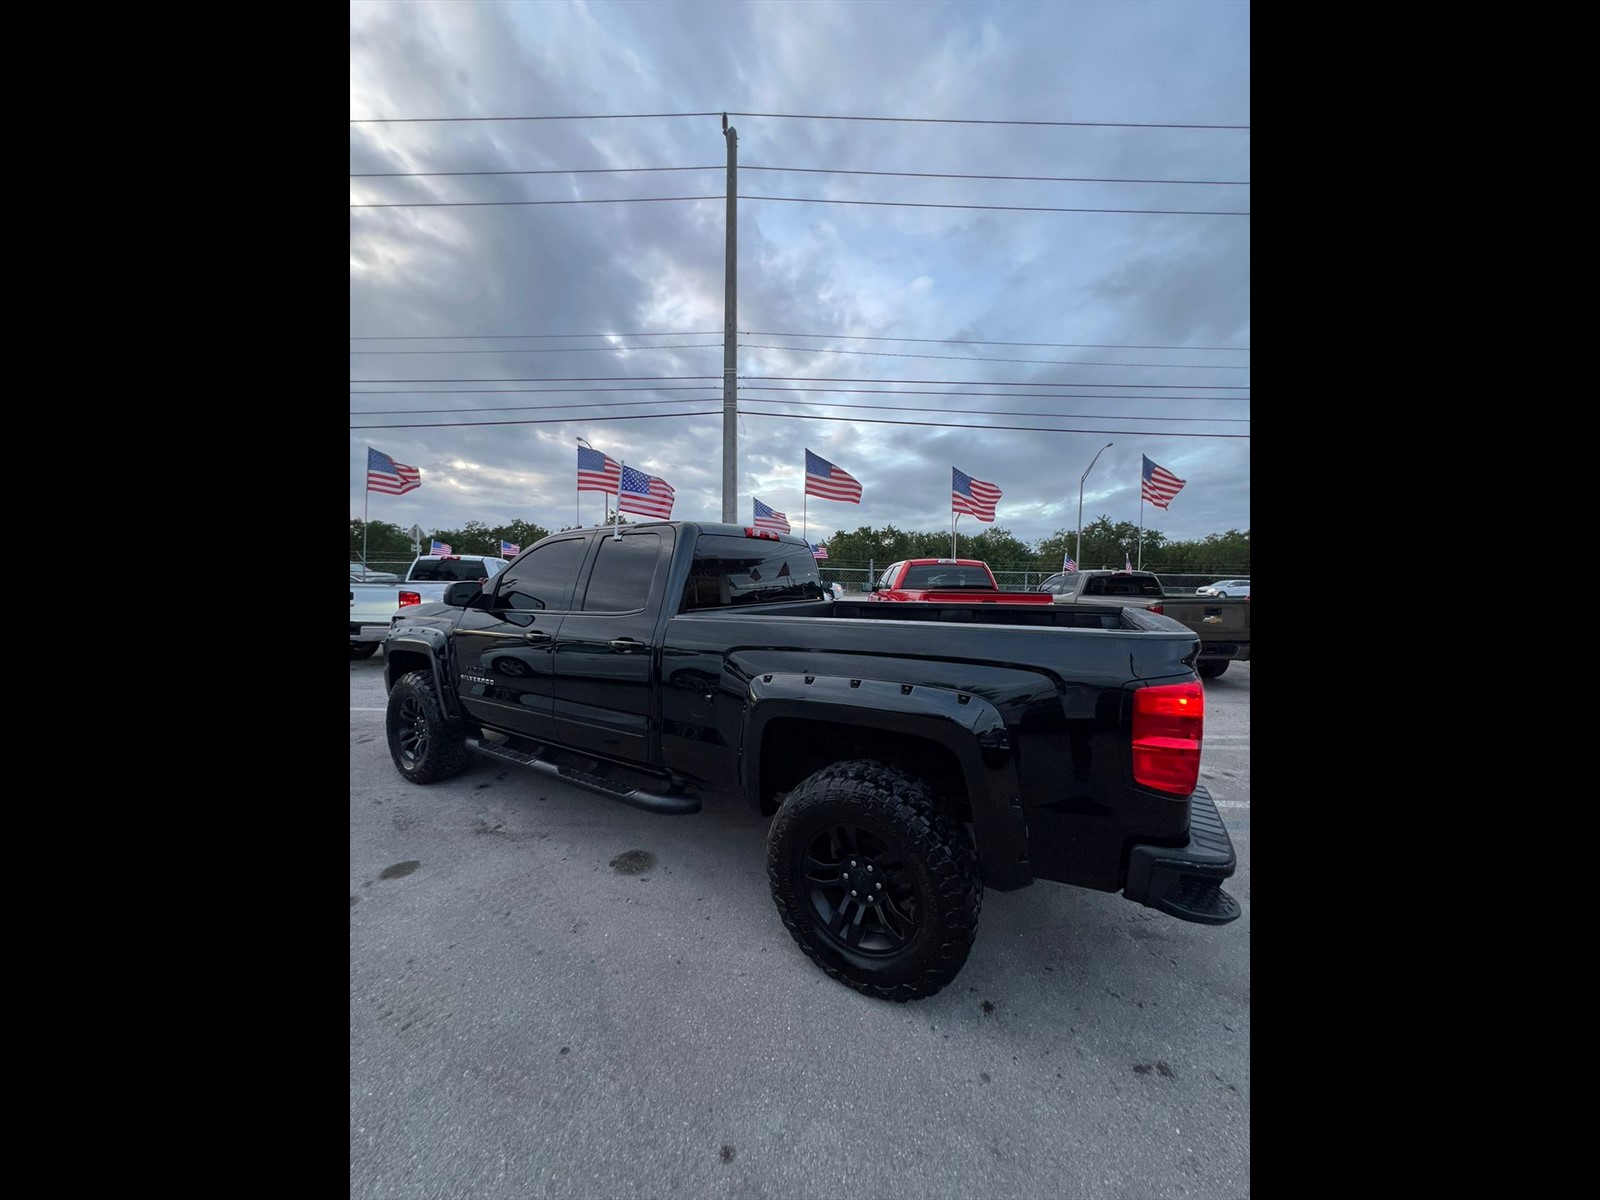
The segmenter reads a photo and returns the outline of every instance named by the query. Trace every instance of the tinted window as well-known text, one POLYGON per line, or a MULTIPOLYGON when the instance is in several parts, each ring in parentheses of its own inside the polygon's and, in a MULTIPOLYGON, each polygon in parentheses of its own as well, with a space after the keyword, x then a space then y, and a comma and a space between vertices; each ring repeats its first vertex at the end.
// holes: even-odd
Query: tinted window
POLYGON ((587 612, 637 612, 646 606, 657 570, 663 560, 660 534, 640 533, 625 536, 618 540, 611 536, 601 536, 596 562, 591 572, 582 607, 587 612))
POLYGON ((505 560, 477 558, 454 558, 416 563, 410 576, 411 581, 424 582, 447 582, 484 580, 495 573, 505 560))
POLYGON ((561 611, 569 608, 575 574, 582 561, 587 543, 585 538, 577 537, 535 546, 499 574, 495 592, 495 607, 523 611, 547 609, 561 611))
POLYGON ((680 611, 736 605, 819 599, 825 595, 816 562, 806 545, 768 539, 706 534, 698 540, 680 611))

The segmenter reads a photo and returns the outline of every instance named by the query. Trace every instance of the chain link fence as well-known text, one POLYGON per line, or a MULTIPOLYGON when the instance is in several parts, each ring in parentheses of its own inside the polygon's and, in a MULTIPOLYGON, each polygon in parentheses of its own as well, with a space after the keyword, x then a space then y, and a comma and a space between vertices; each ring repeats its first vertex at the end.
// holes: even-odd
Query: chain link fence
MULTIPOLYGON (((819 572, 824 584, 840 583, 848 595, 864 595, 870 591, 875 577, 890 564, 872 564, 867 567, 851 566, 834 566, 820 561, 819 572)), ((1219 579, 1236 577, 1248 578, 1249 570, 1237 571, 1220 570, 1201 574, 1155 572, 1165 592, 1176 595, 1190 593, 1219 579)), ((1002 591, 1031 591, 1055 572, 1021 568, 1011 569, 991 568, 1002 591)), ((414 560, 408 557, 402 560, 371 559, 366 566, 369 571, 391 573, 403 578, 414 560)), ((351 560, 356 561, 360 556, 352 553, 351 560)))

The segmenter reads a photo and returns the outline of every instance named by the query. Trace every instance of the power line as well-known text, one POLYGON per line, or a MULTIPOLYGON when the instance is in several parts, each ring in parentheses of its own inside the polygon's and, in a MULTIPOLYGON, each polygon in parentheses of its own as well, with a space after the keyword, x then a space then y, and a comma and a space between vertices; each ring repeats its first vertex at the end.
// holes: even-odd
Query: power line
MULTIPOLYGON (((942 422, 881 420, 853 416, 846 419, 852 423, 869 423, 916 427, 941 427, 975 429, 990 431, 1018 431, 1033 432, 1107 434, 1138 436, 1151 436, 1152 431, 1124 429, 1064 429, 1049 427, 1021 427, 1017 426, 942 422)), ((843 418, 808 414, 751 412, 747 411, 744 415, 807 420, 838 421, 843 418)), ((1250 434, 1161 432, 1161 437, 1184 437, 1238 439, 1249 439, 1250 434)))
MULTIPOLYGON (((451 335, 351 335, 351 340, 493 340, 540 339, 595 337, 614 337, 619 338, 669 336, 718 336, 723 330, 705 331, 673 331, 653 333, 577 333, 509 335, 481 335, 473 334, 451 335)), ((823 335, 760 335, 765 336, 827 336, 823 335)))
MULTIPOLYGON (((1048 206, 996 205, 915 202, 897 202, 741 194, 735 197, 739 200, 795 202, 803 203, 998 211, 1066 212, 1142 215, 1207 215, 1250 216, 1250 212, 1239 210, 1158 210, 1048 206)), ((602 198, 468 202, 424 202, 350 203, 349 208, 536 206, 689 201, 726 201, 726 195, 602 198)))
POLYGON ((351 379, 349 383, 374 384, 397 383, 467 383, 506 382, 647 382, 721 379, 721 375, 671 376, 548 377, 516 377, 481 379, 444 378, 360 379, 351 379))
POLYGON ((740 376, 740 380, 777 380, 787 382, 839 382, 893 384, 910 383, 955 386, 978 384, 990 386, 1023 387, 1088 387, 1174 389, 1193 386, 1202 386, 1210 390, 1249 391, 1249 385, 1197 385, 1119 384, 1099 382, 1079 383, 1068 381, 1022 381, 909 379, 901 380, 859 377, 773 376, 748 375, 740 376))
POLYGON ((1172 367, 1177 368, 1249 370, 1249 366, 1221 364, 1173 364, 1101 362, 1077 360, 1047 360, 1004 358, 980 356, 956 356, 809 347, 780 346, 755 343, 741 343, 740 348, 756 348, 789 351, 965 361, 976 361, 1055 365, 1085 365, 1127 367, 1172 367))
MULTIPOLYGON (((586 409, 625 406, 662 405, 703 402, 710 403, 722 403, 722 396, 689 398, 679 397, 663 400, 645 400, 614 402, 588 402, 568 404, 451 408, 441 409, 371 410, 352 410, 351 416, 394 415, 417 415, 431 413, 457 413, 513 411, 547 411, 569 408, 582 408, 586 409)), ((381 393, 350 393, 354 395, 375 394, 381 393)))
POLYGON ((1031 342, 1013 341, 996 341, 973 338, 946 338, 940 339, 840 334, 788 333, 761 331, 740 331, 741 336, 809 337, 817 338, 830 337, 847 340, 887 341, 938 344, 955 344, 1058 348, 1160 349, 1206 351, 1220 351, 1233 350, 1248 351, 1248 347, 1212 347, 1169 345, 1031 342))
POLYGON ((1249 130, 1247 125, 1146 123, 947 118, 926 118, 825 114, 800 114, 735 112, 730 110, 726 116, 774 118, 779 119, 840 120, 886 122, 1061 127, 1201 129, 1216 130, 1249 130))
MULTIPOLYGON (((594 417, 572 417, 473 422, 389 423, 348 426, 353 430, 403 428, 437 428, 572 423, 602 421, 622 421, 667 418, 689 416, 721 416, 721 408, 704 412, 653 414, 609 415, 594 417)), ((720 404, 720 397, 716 402, 720 404)))
POLYGON ((696 117, 712 117, 726 115, 720 112, 606 114, 520 116, 497 116, 406 118, 350 118, 350 124, 371 123, 446 123, 488 121, 544 121, 667 118, 696 117))
MULTIPOLYGON (((740 164, 739 170, 905 178, 956 179, 993 181, 1164 184, 1207 186, 1249 186, 1249 181, 1235 180, 1156 179, 1111 177, 1064 177, 994 174, 868 170, 860 169, 783 167, 740 164)), ((451 177, 542 176, 548 175, 683 172, 726 169, 724 163, 700 166, 672 166, 451 171, 387 172, 351 172, 349 178, 418 178, 451 177)))
POLYGON ((350 124, 377 123, 454 123, 488 121, 539 121, 724 117, 753 117, 778 119, 843 120, 877 122, 991 125, 1014 126, 1112 128, 1151 128, 1213 130, 1249 130, 1247 125, 1108 122, 949 118, 929 118, 828 114, 761 113, 727 111, 709 112, 543 115, 399 118, 350 118, 350 124))
MULTIPOLYGON (((696 413, 610 415, 595 417, 574 417, 468 422, 388 423, 348 426, 354 430, 405 428, 439 428, 509 426, 600 421, 620 421, 698 416, 722 416, 721 409, 696 413)), ((990 431, 1009 431, 1139 436, 1152 434, 1150 430, 1026 427, 969 423, 912 421, 849 417, 850 422, 894 425, 903 427, 962 428, 990 431)), ((796 420, 839 421, 838 417, 806 414, 745 412, 741 415, 796 420)), ((1249 439, 1250 434, 1163 432, 1162 437, 1249 439)))
MULTIPOLYGON (((1230 423, 1249 423, 1250 418, 1211 418, 1184 416, 1167 417, 1143 416, 1130 413, 1107 414, 1043 412, 1027 410, 963 410, 954 413, 947 407, 886 405, 744 396, 741 401, 815 407, 832 407, 877 411, 932 412, 966 416, 1004 416, 1071 417, 1079 419, 1130 419, 1142 421, 1230 423)), ((470 407, 440 409, 354 410, 351 415, 422 415, 432 413, 462 413, 528 411, 551 411, 559 409, 680 404, 686 402, 721 403, 721 397, 692 398, 570 404, 470 407)), ((740 408, 742 412, 762 412, 740 408)))
POLYGON ((595 198, 556 200, 534 200, 479 202, 420 202, 398 203, 351 203, 350 208, 430 207, 528 206, 658 202, 694 200, 725 200, 725 196, 673 196, 671 197, 595 198))
MULTIPOLYGON (((740 336, 796 337, 959 345, 986 345, 1055 348, 1144 349, 1248 352, 1250 347, 1219 347, 1150 344, 1070 343, 989 340, 976 338, 925 338, 846 334, 757 331, 739 331, 740 336)), ((723 330, 704 331, 664 331, 649 333, 579 333, 496 335, 463 334, 459 335, 351 335, 350 340, 503 340, 607 337, 620 338, 667 336, 719 336, 723 330)))
MULTIPOLYGON (((864 377, 775 376, 748 375, 738 377, 742 380, 772 380, 803 383, 832 382, 890 384, 925 384, 947 386, 965 386, 973 384, 1009 387, 1081 387, 1175 389, 1198 386, 1211 390, 1248 391, 1250 385, 1202 385, 1122 384, 1099 382, 1076 383, 1071 381, 1020 381, 909 379, 902 380, 864 377)), ((358 384, 423 383, 588 382, 622 382, 627 383, 721 379, 716 375, 673 376, 537 377, 352 379, 348 382, 358 384)))
POLYGON ((686 349, 723 349, 722 343, 707 344, 676 344, 653 346, 609 346, 518 349, 466 350, 349 350, 348 354, 375 355, 429 355, 452 354, 531 354, 544 353, 619 352, 686 349))
POLYGON ((712 164, 708 166, 672 166, 605 168, 573 168, 551 169, 417 172, 381 172, 351 173, 349 178, 405 178, 428 177, 504 176, 570 174, 676 172, 725 169, 723 164, 712 164))
POLYGON ((1235 180, 1148 179, 1105 177, 1058 177, 992 174, 913 172, 828 168, 775 167, 741 164, 738 170, 747 171, 834 174, 907 178, 965 179, 974 180, 1060 182, 1249 186, 1249 181, 1235 180))
POLYGON ((529 389, 393 389, 350 391, 351 396, 402 394, 580 394, 584 393, 611 394, 637 390, 655 392, 694 390, 703 390, 702 386, 653 386, 634 388, 551 388, 529 389))
MULTIPOLYGON (((1184 396, 1133 396, 1101 393, 952 391, 911 389, 801 388, 741 385, 739 391, 813 392, 835 394, 881 395, 885 396, 992 397, 1011 399, 1039 398, 1044 399, 1090 399, 1184 401, 1248 401, 1250 397, 1184 396)), ((772 399, 768 397, 750 396, 751 399, 772 399)))
POLYGON ((896 202, 776 196, 740 196, 736 199, 867 206, 884 206, 1009 211, 1103 213, 1147 215, 1213 215, 1250 216, 1250 212, 1225 210, 1157 210, 1039 206, 896 202))

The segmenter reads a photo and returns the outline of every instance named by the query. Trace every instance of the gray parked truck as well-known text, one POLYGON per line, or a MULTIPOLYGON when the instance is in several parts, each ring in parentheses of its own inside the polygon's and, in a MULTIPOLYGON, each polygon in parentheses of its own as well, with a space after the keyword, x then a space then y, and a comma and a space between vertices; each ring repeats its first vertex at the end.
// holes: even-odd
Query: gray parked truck
POLYGON ((1251 654, 1249 598, 1167 594, 1156 574, 1146 571, 1116 571, 1103 569, 1058 573, 1045 579, 1035 590, 1052 594, 1057 605, 1110 608, 1139 607, 1166 615, 1195 632, 1200 637, 1201 647, 1196 669, 1203 680, 1221 677, 1231 661, 1249 661, 1251 654))

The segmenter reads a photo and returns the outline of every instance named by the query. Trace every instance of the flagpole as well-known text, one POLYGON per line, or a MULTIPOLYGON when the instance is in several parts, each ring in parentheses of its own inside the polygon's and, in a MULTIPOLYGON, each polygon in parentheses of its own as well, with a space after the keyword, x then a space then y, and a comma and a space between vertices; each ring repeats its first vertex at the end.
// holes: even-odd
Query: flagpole
MULTIPOLYGON (((577 527, 581 528, 581 478, 577 478, 576 482, 577 486, 575 493, 575 520, 577 527)), ((577 437, 576 442, 581 445, 592 450, 592 446, 583 437, 577 437)))
POLYGON ((623 473, 626 469, 625 459, 619 462, 618 491, 616 498, 617 503, 614 512, 614 527, 613 540, 620 540, 620 481, 623 473))
POLYGON ((1142 570, 1142 553, 1143 523, 1143 512, 1144 506, 1142 482, 1141 480, 1141 492, 1140 515, 1138 546, 1138 569, 1142 570))
POLYGON ((960 512, 953 512, 952 528, 951 557, 953 559, 957 557, 956 540, 957 535, 956 531, 959 520, 960 512))
MULTIPOLYGON (((370 477, 368 477, 364 494, 363 533, 362 569, 364 577, 367 569, 368 555, 368 516, 370 504, 370 477)), ((369 462, 371 449, 368 445, 369 462)))

